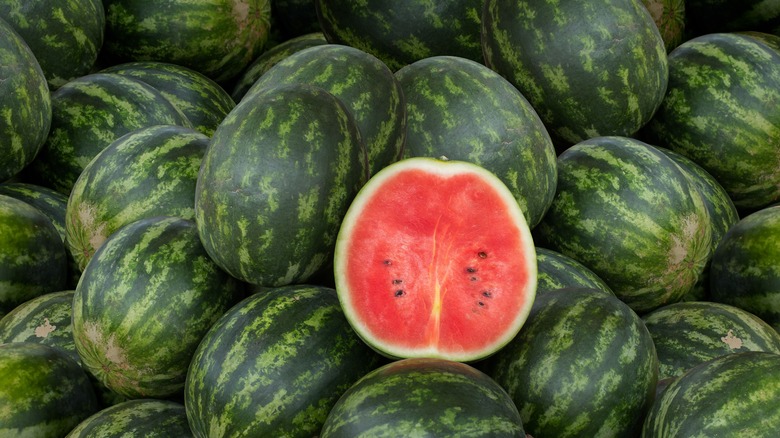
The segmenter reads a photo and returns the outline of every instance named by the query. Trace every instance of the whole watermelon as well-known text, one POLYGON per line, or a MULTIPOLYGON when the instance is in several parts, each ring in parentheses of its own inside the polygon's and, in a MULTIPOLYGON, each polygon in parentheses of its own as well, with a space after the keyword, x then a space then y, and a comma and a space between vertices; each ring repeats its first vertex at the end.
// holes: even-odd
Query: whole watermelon
POLYGON ((599 277, 595 273, 579 262, 569 257, 558 252, 544 248, 537 247, 536 250, 538 276, 537 293, 542 293, 546 291, 567 288, 589 288, 602 290, 606 292, 613 293, 610 287, 599 277))
POLYGON ((191 437, 192 433, 188 426, 185 408, 181 403, 167 400, 147 399, 134 399, 125 401, 103 409, 85 419, 69 432, 66 438, 128 437, 159 438, 184 438, 191 437))
POLYGON ((686 0, 642 0, 642 2, 649 12, 655 23, 658 28, 668 53, 685 40, 686 36, 686 0))

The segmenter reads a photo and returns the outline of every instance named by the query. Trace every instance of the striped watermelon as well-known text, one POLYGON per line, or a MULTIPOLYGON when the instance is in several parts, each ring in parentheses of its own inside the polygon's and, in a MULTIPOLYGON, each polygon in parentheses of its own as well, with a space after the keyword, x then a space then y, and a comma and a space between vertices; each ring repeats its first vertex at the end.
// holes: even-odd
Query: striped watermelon
POLYGON ((142 0, 104 0, 106 19, 105 42, 102 53, 110 65, 130 61, 158 61, 176 64, 196 70, 218 82, 224 82, 234 77, 259 54, 269 35, 271 13, 269 0, 160 0, 153 2, 142 0))
POLYGON ((406 157, 423 156, 473 162, 497 175, 511 190, 524 212, 529 226, 533 227, 540 221, 552 202, 555 192, 557 178, 555 149, 547 130, 533 108, 516 88, 497 73, 481 64, 464 58, 448 56, 436 56, 417 61, 402 68, 395 73, 402 88, 406 101, 407 114, 406 157))
POLYGON ((61 438, 80 422, 98 410, 95 394, 86 373, 79 364, 62 351, 49 346, 37 343, 13 343, 0 344, 0 417, 0 437, 10 437, 61 438))
POLYGON ((6 21, 0 18, 0 116, 0 178, 0 182, 7 181, 31 163, 42 147, 49 133, 52 117, 52 102, 45 76, 35 56, 23 39, 6 21))
POLYGON ((84 365, 100 382, 113 391, 130 398, 156 397, 163 398, 181 395, 187 370, 194 351, 209 328, 240 296, 239 284, 221 270, 211 261, 200 243, 195 225, 192 221, 174 217, 159 216, 130 223, 110 236, 87 264, 74 296, 72 320, 76 349, 84 365))
POLYGON ((49 89, 53 90, 78 77, 88 74, 96 62, 104 40, 105 15, 102 0, 66 0, 53 3, 41 0, 1 0, 0 5, 0 18, 5 19, 23 37, 38 61, 47 81, 49 89))
POLYGON ((194 220, 194 207, 195 187, 200 166, 209 144, 209 138, 204 134, 187 127, 172 125, 153 125, 132 131, 118 138, 101 151, 86 165, 74 184, 69 197, 65 216, 68 248, 82 270, 95 252, 110 235, 122 226, 143 218, 164 215, 194 220))
POLYGON ((550 210, 534 232, 537 245, 562 253, 582 263, 606 282, 617 296, 626 302, 638 313, 644 313, 666 304, 681 300, 697 283, 711 254, 711 220, 701 195, 684 172, 673 160, 653 146, 628 137, 598 137, 574 145, 558 157, 558 190, 550 210))
POLYGON ((136 79, 108 73, 94 73, 71 81, 57 89, 52 95, 53 116, 51 132, 42 149, 25 174, 31 182, 50 187, 67 195, 84 167, 102 150, 118 137, 139 128, 159 124, 190 126, 189 120, 158 91, 147 84, 136 79))
POLYGON ((132 437, 155 438, 184 438, 193 436, 187 422, 185 407, 180 403, 174 401, 150 399, 135 399, 122 402, 99 411, 85 419, 69 432, 66 438, 109 438, 132 437))
POLYGON ((642 433, 642 438, 732 437, 775 438, 780 427, 780 354, 766 352, 745 352, 722 356, 697 366, 670 383, 653 405, 647 416, 642 433))
POLYGON ((649 12, 655 23, 658 28, 665 45, 667 52, 671 51, 684 41, 686 37, 685 29, 686 25, 686 0, 642 0, 642 2, 649 12))
POLYGON ((306 48, 291 54, 278 62, 257 79, 246 94, 251 94, 265 88, 286 84, 302 83, 320 87, 341 100, 350 111, 360 131, 368 157, 369 176, 402 157, 406 137, 406 110, 403 89, 391 70, 376 57, 353 47, 334 44, 324 44, 306 48))
POLYGON ((413 358, 392 362, 367 374, 346 391, 330 412, 320 434, 321 438, 370 436, 375 437, 467 437, 525 437, 521 417, 511 398, 495 381, 480 371, 466 364, 441 359, 413 358))
POLYGON ((537 293, 566 288, 589 288, 602 290, 609 293, 613 293, 611 289, 602 279, 581 263, 573 259, 558 252, 543 248, 537 247, 536 250, 538 277, 537 293))
POLYGON ((598 437, 638 436, 647 410, 652 405, 658 374, 658 361, 652 339, 642 321, 628 306, 613 295, 600 290, 584 288, 551 290, 538 296, 526 324, 513 341, 490 359, 485 369, 512 397, 521 415, 525 432, 540 437, 598 437))
POLYGON ((352 384, 375 367, 379 357, 360 341, 347 323, 334 290, 320 286, 293 285, 276 288, 268 288, 250 296, 231 309, 209 330, 196 352, 187 376, 184 399, 190 426, 196 437, 250 437, 313 436, 318 434, 326 417, 337 400, 352 384))
POLYGON ((649 13, 640 0, 615 0, 547 2, 542 0, 518 1, 489 0, 485 2, 482 20, 482 42, 486 65, 495 70, 515 85, 535 108, 560 148, 597 136, 631 136, 648 122, 663 100, 668 78, 668 67, 664 43, 649 13))
POLYGON ((753 211, 780 200, 780 175, 777 171, 778 155, 777 145, 780 141, 780 107, 773 102, 780 100, 780 36, 754 33, 714 33, 688 40, 669 53, 669 84, 666 98, 643 132, 648 142, 670 149, 687 157, 709 172, 725 189, 738 209, 745 211, 753 211))
POLYGON ((359 129, 349 111, 340 100, 320 88, 304 84, 295 84, 261 89, 243 99, 218 127, 203 161, 196 185, 195 204, 196 223, 205 248, 216 263, 233 276, 249 283, 268 286, 302 283, 326 266, 332 254, 341 220, 357 190, 366 181, 365 153, 359 129))

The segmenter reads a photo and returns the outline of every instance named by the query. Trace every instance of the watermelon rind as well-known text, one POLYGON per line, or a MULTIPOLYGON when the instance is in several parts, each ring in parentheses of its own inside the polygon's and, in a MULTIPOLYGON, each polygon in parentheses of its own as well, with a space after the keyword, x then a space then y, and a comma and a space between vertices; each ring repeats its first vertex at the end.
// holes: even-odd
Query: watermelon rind
POLYGON ((187 421, 185 408, 181 403, 169 400, 147 399, 134 399, 125 401, 103 409, 95 413, 81 422, 67 434, 65 438, 124 437, 167 438, 184 438, 193 436, 187 421))

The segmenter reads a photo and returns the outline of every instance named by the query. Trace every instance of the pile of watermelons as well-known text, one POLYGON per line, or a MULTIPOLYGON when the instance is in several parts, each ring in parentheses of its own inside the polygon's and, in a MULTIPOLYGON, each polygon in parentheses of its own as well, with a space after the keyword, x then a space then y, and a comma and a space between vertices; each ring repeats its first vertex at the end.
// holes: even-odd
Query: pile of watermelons
POLYGON ((577 437, 775 437, 780 428, 780 6, 768 0, 361 0, 0 0, 0 437, 577 437))

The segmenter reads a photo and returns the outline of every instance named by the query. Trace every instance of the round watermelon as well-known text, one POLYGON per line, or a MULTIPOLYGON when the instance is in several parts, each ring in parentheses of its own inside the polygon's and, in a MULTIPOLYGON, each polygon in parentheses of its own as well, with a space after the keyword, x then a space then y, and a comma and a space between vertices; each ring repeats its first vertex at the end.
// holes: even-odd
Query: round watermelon
POLYGON ((472 163, 419 157, 405 159, 388 166, 371 178, 352 202, 339 230, 334 259, 336 289, 348 319, 358 335, 379 352, 392 358, 433 357, 461 361, 473 361, 490 355, 510 341, 523 325, 534 299, 537 281, 534 245, 522 211, 512 193, 494 174, 472 163))
POLYGON ((320 437, 324 438, 368 436, 407 437, 453 437, 462 436, 485 437, 508 437, 525 438, 522 421, 516 406, 505 390, 486 374, 466 364, 441 359, 421 358, 411 358, 392 362, 367 374, 348 389, 331 410, 323 426, 320 437))
POLYGON ((665 45, 667 52, 671 51, 684 41, 686 37, 686 0, 642 0, 642 2, 649 12, 655 23, 658 28, 665 45))
POLYGON ((610 287, 599 277, 592 271, 581 263, 571 258, 556 251, 550 250, 545 248, 535 247, 537 262, 538 278, 537 293, 553 290, 568 288, 589 288, 602 290, 609 293, 613 293, 610 287))
POLYGON ((107 438, 133 437, 156 438, 185 438, 193 436, 187 422, 185 407, 180 403, 174 401, 151 399, 135 399, 125 401, 98 411, 81 422, 69 432, 66 438, 94 438, 98 437, 107 438))

